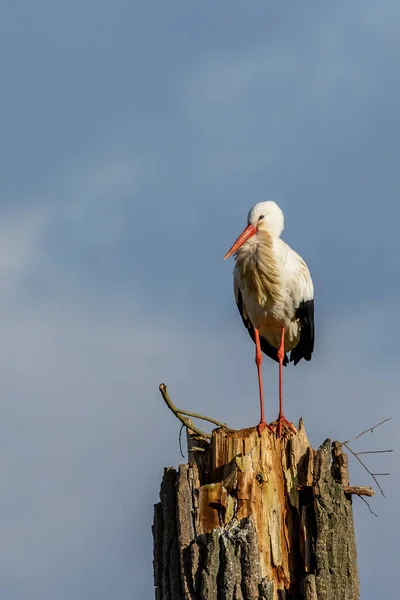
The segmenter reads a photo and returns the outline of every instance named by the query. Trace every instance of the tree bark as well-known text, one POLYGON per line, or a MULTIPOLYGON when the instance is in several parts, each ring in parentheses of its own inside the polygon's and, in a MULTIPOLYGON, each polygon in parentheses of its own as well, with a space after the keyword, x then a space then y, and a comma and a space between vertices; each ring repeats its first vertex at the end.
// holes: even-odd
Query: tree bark
POLYGON ((161 486, 160 503, 155 506, 153 531, 154 541, 154 576, 156 600, 355 600, 360 597, 351 499, 346 458, 339 443, 326 440, 317 452, 310 446, 302 421, 297 432, 278 438, 266 429, 260 438, 255 428, 229 432, 221 428, 214 430, 210 443, 196 435, 188 435, 190 462, 176 469, 166 468, 161 486))

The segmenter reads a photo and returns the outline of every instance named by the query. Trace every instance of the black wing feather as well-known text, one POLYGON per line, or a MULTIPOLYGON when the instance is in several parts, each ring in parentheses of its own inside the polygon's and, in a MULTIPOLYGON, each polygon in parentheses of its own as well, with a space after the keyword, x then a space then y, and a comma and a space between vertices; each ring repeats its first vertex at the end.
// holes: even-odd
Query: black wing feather
MULTIPOLYGON (((249 318, 244 317, 242 294, 239 288, 238 289, 237 306, 243 322, 245 326, 248 331, 250 336, 255 344, 255 339, 254 328, 249 318)), ((278 349, 271 345, 265 338, 260 335, 260 346, 263 353, 269 357, 277 362, 279 362, 277 354, 278 349)), ((287 366, 289 362, 287 355, 285 354, 283 361, 283 365, 287 366)))
POLYGON ((314 348, 315 329, 314 324, 314 299, 301 302, 296 311, 295 317, 299 319, 301 328, 299 342, 295 348, 291 351, 290 358, 290 362, 294 361, 294 366, 303 358, 307 361, 311 360, 312 355, 314 348))

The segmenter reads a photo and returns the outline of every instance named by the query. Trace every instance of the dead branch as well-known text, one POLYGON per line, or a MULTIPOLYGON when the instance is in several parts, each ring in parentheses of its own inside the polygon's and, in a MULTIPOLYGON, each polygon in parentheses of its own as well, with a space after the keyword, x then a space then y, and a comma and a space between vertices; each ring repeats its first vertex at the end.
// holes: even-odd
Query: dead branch
MULTIPOLYGON (((166 385, 162 383, 159 387, 159 389, 164 400, 168 407, 175 415, 185 426, 193 431, 202 437, 207 439, 211 439, 211 435, 205 432, 194 426, 191 420, 182 415, 182 411, 177 408, 172 401, 169 396, 166 385)), ((207 418, 204 419, 207 420, 207 418)))
POLYGON ((371 497, 375 494, 375 490, 368 486, 348 486, 343 488, 345 493, 360 496, 366 496, 371 497))
POLYGON ((169 395, 166 385, 162 382, 159 387, 160 392, 166 404, 175 415, 187 428, 204 438, 211 439, 211 435, 203 431, 195 426, 189 417, 195 418, 210 422, 219 427, 221 427, 228 431, 232 431, 226 424, 209 417, 196 413, 177 408, 172 401, 169 395))

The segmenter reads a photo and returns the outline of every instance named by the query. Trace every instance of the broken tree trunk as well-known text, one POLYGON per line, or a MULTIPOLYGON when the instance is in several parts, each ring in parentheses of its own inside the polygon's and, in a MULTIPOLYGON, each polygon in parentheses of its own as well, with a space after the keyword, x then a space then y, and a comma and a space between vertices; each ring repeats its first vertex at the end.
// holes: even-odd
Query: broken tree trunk
POLYGON ((178 472, 172 468, 166 469, 161 486, 160 503, 156 505, 153 525, 155 600, 358 600, 359 590, 351 496, 348 479, 347 458, 342 452, 340 444, 327 441, 316 451, 312 449, 301 421, 297 434, 287 433, 280 439, 266 429, 260 438, 255 428, 237 431, 214 430, 211 442, 189 433, 189 464, 179 466, 178 472))

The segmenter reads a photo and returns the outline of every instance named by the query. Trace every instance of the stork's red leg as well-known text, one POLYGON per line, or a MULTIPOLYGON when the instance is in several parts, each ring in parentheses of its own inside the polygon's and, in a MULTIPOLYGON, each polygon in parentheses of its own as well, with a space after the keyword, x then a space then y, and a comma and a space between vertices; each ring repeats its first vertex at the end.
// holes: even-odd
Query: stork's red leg
POLYGON ((283 361, 285 354, 284 347, 285 329, 283 326, 281 329, 281 335, 280 344, 277 355, 279 362, 279 415, 277 420, 272 425, 277 427, 277 435, 280 436, 282 432, 283 425, 286 425, 292 432, 296 433, 296 430, 292 423, 289 422, 285 417, 283 411, 283 361))
POLYGON ((261 350, 260 343, 259 331, 255 328, 254 330, 255 334, 256 354, 255 361, 257 366, 258 376, 259 389, 260 403, 260 421, 257 427, 257 429, 260 436, 267 425, 268 426, 265 420, 264 411, 263 384, 262 386, 262 354, 261 350))

